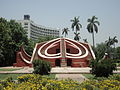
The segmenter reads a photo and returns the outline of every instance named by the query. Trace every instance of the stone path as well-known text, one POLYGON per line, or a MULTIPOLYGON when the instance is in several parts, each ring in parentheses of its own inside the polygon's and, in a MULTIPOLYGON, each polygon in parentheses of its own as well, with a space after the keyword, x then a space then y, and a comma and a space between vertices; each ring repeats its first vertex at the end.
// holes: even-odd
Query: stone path
POLYGON ((59 80, 66 79, 71 79, 81 83, 82 82, 88 79, 86 78, 81 74, 56 74, 56 78, 59 80))
POLYGON ((9 71, 0 71, 0 74, 5 73, 7 74, 12 73, 23 73, 27 74, 28 73, 32 73, 33 72, 33 68, 26 67, 1 67, 4 69, 9 69, 10 68, 10 69, 14 68, 19 70, 9 71))

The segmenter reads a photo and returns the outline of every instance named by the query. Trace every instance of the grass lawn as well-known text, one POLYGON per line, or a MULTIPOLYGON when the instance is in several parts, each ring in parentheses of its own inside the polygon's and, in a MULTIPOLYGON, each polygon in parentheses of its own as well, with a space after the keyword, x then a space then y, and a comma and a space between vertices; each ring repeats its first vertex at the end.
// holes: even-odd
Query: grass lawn
POLYGON ((81 74, 84 76, 88 79, 93 79, 94 77, 94 75, 90 74, 81 74))
POLYGON ((120 70, 120 68, 117 68, 117 70, 120 70))
POLYGON ((12 77, 14 81, 15 80, 16 80, 18 76, 24 75, 22 74, 0 74, 0 80, 3 80, 9 78, 7 77, 12 77))
POLYGON ((11 71, 20 70, 22 68, 0 68, 0 71, 11 71))
MULTIPOLYGON (((84 76, 88 79, 95 79, 94 76, 95 75, 89 74, 81 74, 84 76)), ((119 73, 118 72, 118 74, 119 74, 119 73)), ((113 75, 114 75, 114 74, 113 73, 113 75)))
POLYGON ((55 79, 56 74, 50 74, 48 75, 44 75, 42 76, 46 76, 52 79, 55 79))
MULTIPOLYGON (((12 80, 17 80, 17 77, 25 74, 0 74, 0 80, 4 80, 8 78, 8 77, 12 77, 14 79, 12 80)), ((51 74, 49 75, 45 75, 43 76, 47 76, 53 79, 55 78, 55 74, 51 74)))

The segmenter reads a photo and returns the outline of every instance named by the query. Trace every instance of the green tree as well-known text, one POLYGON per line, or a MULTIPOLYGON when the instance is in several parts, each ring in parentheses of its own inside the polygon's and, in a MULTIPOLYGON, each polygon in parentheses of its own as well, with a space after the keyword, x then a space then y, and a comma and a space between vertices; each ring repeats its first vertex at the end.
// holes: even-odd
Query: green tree
POLYGON ((58 37, 48 36, 42 36, 38 38, 35 42, 35 43, 39 43, 52 40, 53 39, 57 38, 58 37))
POLYGON ((115 49, 115 43, 118 43, 117 36, 114 36, 112 40, 112 46, 113 44, 115 49))
POLYGON ((96 26, 101 24, 97 21, 95 20, 99 19, 95 16, 91 17, 93 18, 87 20, 89 24, 87 25, 87 29, 89 33, 92 33, 93 45, 93 49, 95 46, 94 33, 95 31, 97 34, 98 30, 98 27, 96 26))
POLYGON ((72 24, 71 27, 74 32, 74 27, 76 30, 76 34, 78 30, 79 32, 81 27, 82 29, 82 25, 78 22, 80 22, 79 19, 79 17, 75 17, 73 18, 75 19, 71 20, 72 24))
POLYGON ((3 18, 0 18, 0 46, 1 44, 0 49, 0 66, 13 65, 11 64, 15 63, 16 53, 19 49, 20 46, 24 44, 27 44, 28 42, 27 36, 25 30, 21 27, 22 26, 13 20, 8 21, 3 18))
POLYGON ((7 52, 5 49, 6 45, 9 45, 9 40, 10 42, 12 38, 10 36, 11 33, 10 30, 7 20, 3 19, 5 18, 0 18, 0 66, 4 64, 5 60, 5 55, 7 52))
POLYGON ((24 46, 25 48, 25 52, 26 50, 27 54, 32 55, 35 45, 35 42, 33 40, 29 39, 28 42, 29 43, 24 46))
POLYGON ((101 59, 102 59, 105 54, 107 50, 107 48, 106 43, 99 43, 101 44, 97 44, 94 51, 95 51, 96 57, 96 58, 101 59))
POLYGON ((116 53, 116 58, 119 59, 120 59, 120 46, 115 49, 116 53))
POLYGON ((113 38, 108 37, 110 38, 104 42, 106 42, 107 49, 107 53, 108 52, 111 58, 115 58, 116 57, 115 54, 116 54, 115 47, 115 43, 118 43, 118 40, 116 38, 118 37, 114 36, 113 38), (112 49, 111 51, 112 46, 114 46, 114 50, 112 49))
POLYGON ((36 43, 39 43, 49 41, 58 37, 48 36, 42 36, 40 37, 35 41, 34 41, 31 39, 28 40, 28 42, 25 46, 25 51, 30 55, 32 55, 34 48, 36 43))
POLYGON ((62 35, 65 34, 65 38, 67 34, 68 35, 69 28, 68 30, 68 28, 64 28, 62 31, 62 35))
POLYGON ((78 33, 74 32, 75 35, 74 40, 79 41, 80 39, 80 33, 78 33))
POLYGON ((82 26, 79 22, 80 22, 79 19, 79 17, 74 17, 73 21, 72 19, 71 21, 72 23, 71 27, 74 32, 74 27, 75 29, 74 35, 75 34, 74 40, 75 40, 79 41, 80 37, 79 35, 81 34, 77 32, 81 30, 79 29, 83 27, 82 26))

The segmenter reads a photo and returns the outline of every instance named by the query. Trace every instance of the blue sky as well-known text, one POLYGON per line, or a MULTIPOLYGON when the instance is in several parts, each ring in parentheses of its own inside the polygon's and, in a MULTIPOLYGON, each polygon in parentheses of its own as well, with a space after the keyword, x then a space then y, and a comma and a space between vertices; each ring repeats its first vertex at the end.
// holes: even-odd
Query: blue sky
MULTIPOLYGON (((79 41, 83 41, 83 39, 87 38, 89 43, 92 44, 92 39, 91 34, 89 34, 86 28, 87 24, 87 19, 92 17, 94 14, 97 18, 98 16, 98 21, 100 22, 99 31, 96 35, 95 33, 95 41, 96 43, 100 43, 103 42, 109 38, 109 36, 113 37, 116 36, 119 41, 119 43, 115 45, 120 46, 120 5, 120 0, 0 0, 0 17, 3 17, 9 20, 10 19, 14 19, 18 20, 23 19, 23 15, 28 14, 31 16, 31 21, 32 19, 35 23, 49 27, 62 29, 66 27, 68 27, 71 31, 71 24, 70 20, 74 18, 72 17, 79 16, 80 18, 80 22, 82 25, 83 26, 80 32, 81 40, 79 41)), ((74 35, 73 32, 69 32, 71 33, 67 36, 72 39, 74 35)))

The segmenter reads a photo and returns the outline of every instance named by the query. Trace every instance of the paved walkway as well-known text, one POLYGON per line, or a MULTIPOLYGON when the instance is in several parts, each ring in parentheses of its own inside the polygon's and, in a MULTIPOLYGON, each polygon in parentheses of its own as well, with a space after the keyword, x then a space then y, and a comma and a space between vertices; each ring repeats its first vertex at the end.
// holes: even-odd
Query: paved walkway
MULTIPOLYGON (((91 68, 87 67, 83 68, 78 68, 64 67, 55 67, 54 69, 53 67, 50 73, 52 74, 56 74, 56 78, 59 80, 64 79, 68 79, 69 78, 76 81, 80 82, 80 83, 84 81, 84 80, 88 80, 81 74, 85 73, 83 74, 88 73, 90 73, 91 68)), ((33 72, 33 68, 25 67, 0 67, 5 69, 14 68, 19 70, 11 71, 0 71, 0 74, 4 74, 4 73, 8 74, 13 73, 11 74, 16 73, 25 73, 23 74, 32 73, 33 72)), ((114 73, 120 73, 120 69, 119 71, 114 71, 114 73)))
POLYGON ((15 69, 19 69, 18 70, 10 71, 0 71, 0 74, 5 73, 9 74, 10 73, 14 73, 12 74, 17 73, 23 73, 27 74, 28 73, 32 73, 33 72, 33 68, 25 67, 1 67, 4 69, 13 69, 11 68, 15 69))
MULTIPOLYGON (((84 73, 90 73, 91 68, 87 67, 83 68, 78 68, 64 67, 54 67, 56 68, 52 68, 50 73, 55 74, 84 74, 82 73, 86 74, 84 73)), ((12 68, 16 68, 17 69, 18 68, 20 70, 10 71, 0 71, 0 73, 32 73, 33 72, 33 68, 25 67, 0 67, 1 68, 5 68, 3 69, 7 68, 5 69, 12 68)), ((114 73, 120 73, 120 69, 119 71, 114 71, 114 73)))
POLYGON ((71 79, 81 83, 82 82, 88 79, 86 78, 81 74, 56 74, 56 78, 59 80, 66 79, 71 79))
POLYGON ((52 68, 51 73, 60 74, 79 74, 86 73, 90 73, 91 68, 88 67, 80 68, 66 67, 54 67, 56 68, 52 68))

